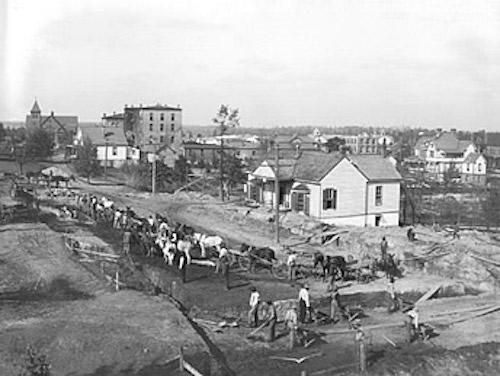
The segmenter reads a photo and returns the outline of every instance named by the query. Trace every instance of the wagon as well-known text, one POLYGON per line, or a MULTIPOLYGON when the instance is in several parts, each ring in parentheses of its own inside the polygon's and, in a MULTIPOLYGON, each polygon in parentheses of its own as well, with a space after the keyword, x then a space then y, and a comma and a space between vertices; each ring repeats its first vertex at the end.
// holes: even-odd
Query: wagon
POLYGON ((275 277, 279 279, 285 279, 287 276, 287 268, 285 263, 279 260, 273 262, 249 253, 243 252, 236 250, 229 250, 229 252, 232 257, 232 261, 231 265, 237 265, 242 269, 254 273, 261 270, 269 270, 271 274, 275 277), (251 267, 253 263, 254 268, 251 267))

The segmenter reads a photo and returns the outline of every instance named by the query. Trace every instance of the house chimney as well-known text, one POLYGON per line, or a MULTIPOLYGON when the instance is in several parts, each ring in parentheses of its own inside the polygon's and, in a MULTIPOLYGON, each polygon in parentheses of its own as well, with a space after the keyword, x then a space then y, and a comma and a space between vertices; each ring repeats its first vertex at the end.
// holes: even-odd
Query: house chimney
POLYGON ((103 116, 101 117, 106 118, 106 113, 103 113, 103 116))

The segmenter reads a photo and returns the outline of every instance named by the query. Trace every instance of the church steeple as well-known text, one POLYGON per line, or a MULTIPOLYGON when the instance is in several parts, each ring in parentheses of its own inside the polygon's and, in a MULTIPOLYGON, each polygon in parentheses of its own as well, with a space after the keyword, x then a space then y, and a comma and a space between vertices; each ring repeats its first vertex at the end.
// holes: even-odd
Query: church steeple
POLYGON ((35 101, 31 110, 31 114, 33 115, 34 114, 39 114, 37 115, 41 114, 41 110, 39 106, 36 98, 35 97, 35 101))

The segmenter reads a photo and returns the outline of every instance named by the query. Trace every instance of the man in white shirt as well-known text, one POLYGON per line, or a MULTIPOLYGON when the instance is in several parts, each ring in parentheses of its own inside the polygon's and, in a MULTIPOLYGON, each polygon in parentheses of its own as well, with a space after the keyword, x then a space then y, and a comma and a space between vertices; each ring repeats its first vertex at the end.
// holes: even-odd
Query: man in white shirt
POLYGON ((309 294, 309 288, 307 284, 300 289, 299 294, 299 321, 303 324, 306 320, 306 312, 308 312, 309 316, 308 322, 309 321, 313 320, 312 319, 310 303, 309 294))
POLYGON ((291 281, 295 280, 296 268, 297 259, 297 255, 293 251, 288 257, 287 261, 288 273, 289 280, 291 281))
POLYGON ((408 324, 408 336, 409 342, 411 342, 417 338, 419 330, 419 312, 417 307, 415 307, 407 313, 409 319, 408 324))
POLYGON ((298 328, 298 318, 295 306, 293 306, 286 312, 285 317, 285 323, 287 327, 289 330, 289 350, 293 349, 294 346, 296 341, 298 328))
POLYGON ((260 295, 258 291, 257 291, 255 287, 251 287, 251 291, 249 303, 250 309, 248 313, 248 321, 250 326, 253 327, 257 327, 258 325, 258 311, 260 299, 260 295))

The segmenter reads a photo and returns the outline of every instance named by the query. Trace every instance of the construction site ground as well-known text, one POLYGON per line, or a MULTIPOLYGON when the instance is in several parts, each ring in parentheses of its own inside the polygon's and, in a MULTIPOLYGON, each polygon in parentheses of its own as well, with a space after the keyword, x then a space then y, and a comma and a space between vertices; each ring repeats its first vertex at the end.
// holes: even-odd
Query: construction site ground
MULTIPOLYGON (((0 288, 0 374, 16 374, 26 345, 30 343, 49 356, 55 375, 140 375, 175 374, 175 367, 167 361, 174 358, 182 344, 196 366, 200 364, 199 355, 208 351, 222 358, 237 375, 298 375, 304 370, 310 374, 327 369, 336 369, 322 374, 349 374, 354 372, 356 360, 354 336, 346 320, 330 325, 307 324, 306 328, 317 339, 307 348, 287 349, 287 339, 283 324, 278 325, 278 339, 273 343, 247 337, 246 315, 250 286, 256 286, 264 300, 297 299, 299 284, 277 279, 264 269, 253 275, 242 269, 231 274, 231 290, 226 291, 221 277, 208 267, 189 266, 186 284, 182 284, 177 270, 164 264, 161 258, 149 258, 134 249, 131 255, 143 278, 153 280, 182 304, 183 313, 165 295, 153 296, 134 288, 115 292, 112 286, 74 258, 64 247, 60 238, 62 234, 95 238, 117 253, 121 251, 122 234, 109 228, 79 221, 67 221, 54 216, 53 207, 58 201, 47 201, 43 206, 42 222, 5 225, 0 227, 0 265, 2 278, 0 288), (300 364, 270 358, 277 356, 298 358, 312 354, 317 356, 300 364), (236 321, 240 326, 219 328, 218 323, 236 321), (196 330, 185 316, 186 312, 199 326, 196 330)), ((494 306, 500 303, 492 274, 481 270, 464 275, 451 268, 431 263, 425 269, 406 265, 404 277, 396 281, 396 288, 407 300, 415 301, 432 287, 441 286, 436 296, 421 304, 422 319, 434 325, 436 336, 425 342, 406 343, 405 313, 387 314, 384 297, 387 281, 384 277, 364 285, 351 280, 340 285, 341 301, 348 306, 361 306, 365 314, 361 319, 367 335, 368 363, 370 374, 500 374, 499 336, 500 314, 498 310, 469 320, 470 311, 443 316, 439 313, 494 306)), ((222 204, 215 199, 198 194, 156 195, 138 193, 124 186, 92 185, 79 182, 75 189, 107 196, 119 206, 130 206, 140 215, 159 213, 208 233, 221 235, 234 248, 243 242, 257 246, 276 246, 272 224, 250 213, 246 207, 238 203, 222 204)), ((360 258, 368 253, 377 256, 381 236, 388 236, 390 251, 402 257, 406 254, 424 255, 433 244, 452 244, 450 248, 467 256, 468 241, 489 260, 498 258, 498 245, 494 235, 472 232, 452 241, 442 233, 435 233, 426 228, 417 228, 417 242, 409 243, 403 228, 344 228, 339 245, 302 244, 293 248, 311 253, 318 249, 325 253, 360 258)), ((309 277, 308 282, 315 308, 327 313, 326 283, 309 277)), ((282 231, 282 243, 290 245, 305 241, 308 231, 287 230, 282 231)), ((278 248, 278 257, 283 258, 282 248, 278 248)))

